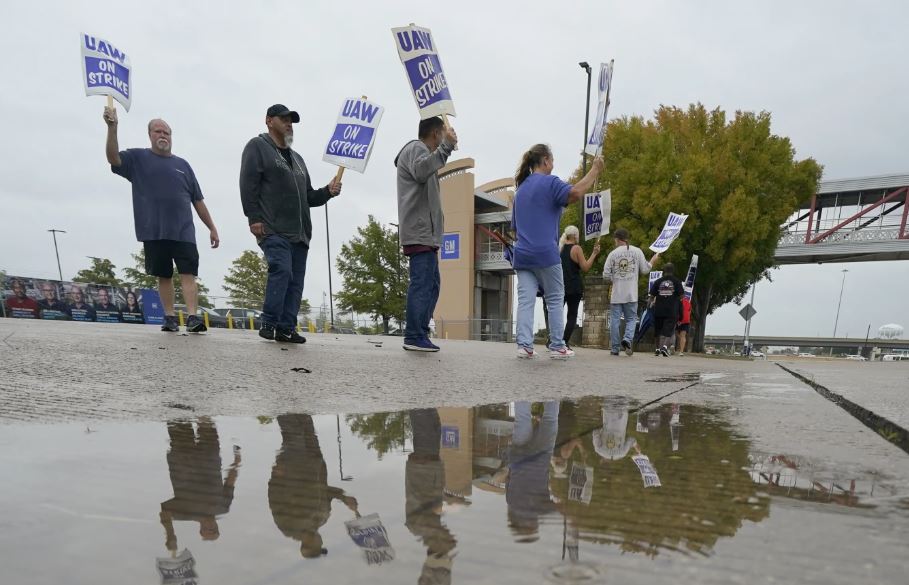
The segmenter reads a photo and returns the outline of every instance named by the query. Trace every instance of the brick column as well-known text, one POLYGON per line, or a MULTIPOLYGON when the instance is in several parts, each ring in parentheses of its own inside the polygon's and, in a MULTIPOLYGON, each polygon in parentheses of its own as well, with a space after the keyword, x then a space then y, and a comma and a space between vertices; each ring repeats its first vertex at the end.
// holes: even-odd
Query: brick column
POLYGON ((608 313, 609 309, 609 287, 603 280, 601 274, 597 274, 586 277, 584 283, 584 316, 582 333, 581 346, 604 349, 609 349, 608 313))

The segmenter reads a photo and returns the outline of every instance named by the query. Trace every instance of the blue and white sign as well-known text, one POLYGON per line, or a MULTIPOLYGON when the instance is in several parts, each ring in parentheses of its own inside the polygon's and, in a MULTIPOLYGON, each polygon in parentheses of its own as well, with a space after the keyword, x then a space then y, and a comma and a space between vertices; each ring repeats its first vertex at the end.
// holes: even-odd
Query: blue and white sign
POLYGON ((607 190, 602 192, 586 194, 584 197, 584 240, 596 239, 601 236, 609 233, 611 218, 611 190, 607 190))
POLYGON ((460 446, 460 437, 459 428, 455 426, 447 426, 443 425, 441 428, 441 445, 443 448, 454 449, 458 449, 460 446))
POLYGON ((441 65, 436 45, 430 30, 412 24, 408 26, 392 29, 398 53, 406 72, 418 108, 422 119, 444 115, 456 115, 454 105, 449 91, 447 79, 441 65))
POLYGON ((674 240, 678 237, 683 226, 689 215, 670 212, 663 229, 655 242, 650 245, 650 250, 658 253, 662 253, 666 251, 674 240))
POLYGON ((131 66, 128 55, 124 52, 105 40, 83 33, 81 37, 81 58, 86 95, 109 95, 121 103, 126 110, 130 110, 132 91, 131 66))
POLYGON ((698 255, 692 255, 692 257, 684 284, 684 297, 690 301, 693 293, 693 288, 696 276, 698 265, 698 255))
POLYGON ((324 161, 360 172, 365 171, 374 142, 378 126, 384 112, 384 108, 363 98, 347 98, 342 106, 334 132, 328 143, 323 157, 324 161))
POLYGON ((368 565, 379 565, 395 560, 395 552, 389 540, 387 531, 377 514, 370 514, 345 523, 349 536, 363 552, 368 565))
POLYGON ((457 260, 460 256, 460 233, 449 233, 447 234, 443 234, 441 253, 441 260, 457 260))
POLYGON ((601 153, 606 130, 607 116, 609 104, 609 96, 613 73, 613 60, 608 63, 601 63, 598 84, 598 102, 596 119, 585 146, 585 152, 592 156, 597 156, 601 153))

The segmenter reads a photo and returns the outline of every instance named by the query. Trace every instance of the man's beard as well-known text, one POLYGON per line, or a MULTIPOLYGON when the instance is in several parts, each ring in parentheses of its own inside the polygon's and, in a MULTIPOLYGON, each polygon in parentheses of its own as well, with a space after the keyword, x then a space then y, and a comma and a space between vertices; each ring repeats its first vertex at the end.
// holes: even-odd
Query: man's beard
POLYGON ((292 146, 294 140, 294 136, 292 131, 284 134, 284 138, 286 146, 289 148, 292 146))
POLYGON ((156 146, 161 150, 166 152, 170 152, 171 147, 170 143, 165 140, 161 139, 156 142, 156 146))

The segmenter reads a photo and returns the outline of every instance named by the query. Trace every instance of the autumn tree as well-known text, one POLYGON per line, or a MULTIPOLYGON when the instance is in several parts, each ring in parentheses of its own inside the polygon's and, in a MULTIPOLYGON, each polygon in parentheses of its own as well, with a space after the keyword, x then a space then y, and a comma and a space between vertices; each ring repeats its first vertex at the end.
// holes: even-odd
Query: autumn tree
MULTIPOLYGON (((600 179, 600 188, 612 188, 611 233, 621 226, 629 230, 634 244, 644 249, 657 237, 670 210, 690 215, 679 237, 662 257, 663 262, 673 262, 683 278, 693 253, 700 257, 692 304, 692 334, 695 351, 702 351, 707 316, 728 302, 739 302, 752 283, 769 275, 783 222, 814 194, 823 168, 811 158, 797 160, 790 139, 771 133, 771 114, 737 111, 730 121, 720 108, 708 111, 702 104, 692 104, 686 109, 662 106, 650 121, 640 117, 624 117, 610 122, 604 146, 605 167, 600 179)), ((576 205, 565 212, 563 224, 579 225, 576 205)), ((606 252, 613 247, 608 235, 603 241, 606 252)), ((589 254, 593 241, 585 243, 585 252, 589 254)), ((594 270, 603 268, 601 258, 594 270)), ((647 281, 641 279, 642 295, 647 281)))
POLYGON ((116 267, 110 260, 105 258, 91 257, 91 267, 80 270, 73 279, 74 282, 103 285, 118 287, 122 286, 122 281, 116 276, 116 267))
POLYGON ((343 245, 336 261, 337 269, 343 279, 343 290, 335 295, 338 306, 343 310, 369 314, 377 321, 381 320, 384 333, 388 335, 390 319, 394 318, 403 323, 408 277, 405 259, 399 250, 397 232, 377 222, 373 216, 369 216, 368 225, 358 228, 358 235, 343 245))
MULTIPOLYGON (((144 288, 157 290, 158 284, 158 277, 148 275, 145 271, 145 258, 144 249, 140 248, 139 252, 131 255, 135 263, 134 267, 125 267, 123 270, 124 278, 121 285, 133 288, 144 288)), ((206 295, 210 291, 197 276, 196 280, 197 290, 197 304, 202 307, 210 308, 214 306, 206 295)), ((173 275, 175 290, 175 302, 185 304, 180 277, 175 268, 173 275)))

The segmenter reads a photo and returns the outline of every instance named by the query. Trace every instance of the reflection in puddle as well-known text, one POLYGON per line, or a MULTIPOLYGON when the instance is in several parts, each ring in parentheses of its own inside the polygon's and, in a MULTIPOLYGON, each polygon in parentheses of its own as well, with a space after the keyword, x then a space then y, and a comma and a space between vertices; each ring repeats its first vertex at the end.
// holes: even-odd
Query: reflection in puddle
MULTIPOLYGON (((108 427, 79 439, 104 454, 108 479, 117 485, 115 511, 100 505, 81 509, 98 513, 61 514, 72 502, 35 496, 47 512, 50 534, 24 522, 17 535, 24 550, 63 546, 52 537, 91 529, 117 538, 82 548, 78 556, 90 566, 119 563, 118 574, 129 574, 161 554, 160 537, 163 526, 165 554, 155 562, 162 583, 294 582, 469 583, 601 582, 617 566, 638 559, 644 573, 676 561, 712 563, 749 528, 769 522, 771 508, 820 514, 825 508, 871 510, 876 487, 872 476, 846 478, 819 471, 801 457, 755 453, 719 410, 676 402, 643 407, 621 395, 558 402, 492 404, 470 408, 449 407, 342 417, 289 414, 257 420, 188 418, 130 429, 131 437, 155 435, 167 445, 154 453, 158 466, 119 448, 108 427), (160 490, 149 497, 138 486, 168 482, 174 495, 163 502, 160 490), (147 517, 149 522, 109 523, 114 514, 147 517), (143 469, 157 469, 151 479, 143 469)), ((104 572, 93 574, 91 582, 110 582, 104 572)), ((731 559, 758 553, 738 548, 731 559)), ((6 566, 15 554, 4 550, 0 557, 6 566)), ((62 566, 44 570, 63 576, 62 566)))

